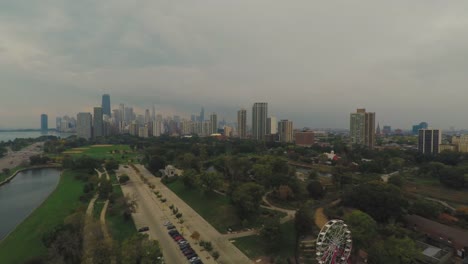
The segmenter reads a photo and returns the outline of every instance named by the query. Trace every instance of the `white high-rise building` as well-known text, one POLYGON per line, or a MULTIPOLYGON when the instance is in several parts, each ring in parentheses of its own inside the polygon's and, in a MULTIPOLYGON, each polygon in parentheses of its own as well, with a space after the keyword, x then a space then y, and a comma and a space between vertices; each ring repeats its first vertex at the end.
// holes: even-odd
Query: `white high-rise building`
POLYGON ((277 118, 273 116, 268 118, 267 119, 267 132, 266 134, 270 135, 279 133, 278 132, 278 125, 277 118))
POLYGON ((153 122, 153 136, 157 137, 161 136, 162 130, 162 121, 156 120, 157 121, 153 122))
POLYGON ((77 136, 81 138, 90 139, 92 136, 92 117, 91 113, 78 113, 77 118, 77 136))

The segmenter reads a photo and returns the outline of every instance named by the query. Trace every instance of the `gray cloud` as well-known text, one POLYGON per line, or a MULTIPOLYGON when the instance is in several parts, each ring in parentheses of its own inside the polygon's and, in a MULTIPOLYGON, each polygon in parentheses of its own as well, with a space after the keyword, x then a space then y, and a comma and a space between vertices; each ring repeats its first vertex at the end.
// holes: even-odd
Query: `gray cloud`
POLYGON ((467 78, 465 72, 468 67, 467 2, 417 1, 312 1, 308 0, 284 1, 217 1, 213 0, 183 1, 146 0, 60 1, 56 0, 32 1, 17 0, 0 2, 0 77, 2 81, 0 103, 0 127, 37 127, 39 113, 46 112, 51 116, 77 113, 100 103, 100 94, 110 92, 114 104, 121 102, 148 109, 154 102, 163 113, 175 112, 187 116, 203 105, 207 111, 215 111, 228 120, 235 120, 235 110, 241 107, 249 109, 254 101, 268 101, 271 115, 294 120, 296 126, 329 127, 348 127, 349 112, 360 106, 376 112, 379 123, 404 128, 423 120, 435 127, 446 128, 453 125, 459 128, 468 128, 464 117, 467 78))

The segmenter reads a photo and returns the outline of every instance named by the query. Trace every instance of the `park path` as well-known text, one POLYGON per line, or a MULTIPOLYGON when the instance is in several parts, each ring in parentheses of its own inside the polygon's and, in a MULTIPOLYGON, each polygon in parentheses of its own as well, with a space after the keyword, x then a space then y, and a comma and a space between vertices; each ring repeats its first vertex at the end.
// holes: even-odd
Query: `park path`
POLYGON ((382 178, 383 182, 387 183, 389 178, 394 175, 399 173, 399 171, 397 171, 387 174, 381 175, 381 180, 382 178))
POLYGON ((315 223, 317 227, 321 229, 328 221, 328 219, 325 215, 324 212, 324 208, 322 207, 318 208, 317 208, 315 212, 315 223))
MULTIPOLYGON (((83 251, 84 255, 82 264, 93 264, 92 254, 92 250, 90 247, 91 241, 96 238, 94 237, 90 228, 91 224, 93 221, 93 213, 95 204, 99 194, 97 192, 91 200, 87 208, 85 217, 83 245, 83 251)), ((100 214, 100 225, 104 238, 104 243, 112 243, 112 239, 109 232, 107 227, 105 218, 107 210, 109 204, 109 200, 106 200, 100 214)), ((107 179, 110 180, 109 175, 105 169, 105 173, 100 172, 98 169, 94 169, 98 174, 98 178, 100 179, 104 173, 107 175, 107 179)), ((112 264, 117 263, 116 258, 112 256, 111 262, 112 264)))
POLYGON ((263 205, 260 207, 264 208, 281 212, 288 214, 285 217, 281 218, 280 223, 282 224, 287 222, 295 218, 296 210, 291 210, 278 207, 273 205, 268 201, 267 196, 273 191, 271 191, 267 193, 262 197, 263 202, 269 206, 263 206, 263 205))

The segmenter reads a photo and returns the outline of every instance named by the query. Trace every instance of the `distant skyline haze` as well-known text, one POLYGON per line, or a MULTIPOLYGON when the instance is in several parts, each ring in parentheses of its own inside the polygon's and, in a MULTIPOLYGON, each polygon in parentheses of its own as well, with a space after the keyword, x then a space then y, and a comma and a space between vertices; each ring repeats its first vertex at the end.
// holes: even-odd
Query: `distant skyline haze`
POLYGON ((466 113, 468 53, 468 1, 370 1, 307 0, 287 1, 248 0, 226 1, 201 0, 195 1, 137 0, 70 1, 46 0, 41 1, 1 1, 0 6, 0 77, 2 81, 0 101, 0 128, 40 128, 40 116, 43 112, 49 116, 49 127, 54 127, 55 116, 76 116, 80 112, 93 112, 94 107, 101 106, 102 94, 110 94, 113 110, 121 103, 131 106, 140 114, 156 105, 156 112, 189 118, 203 107, 207 113, 216 112, 219 120, 236 122, 238 109, 245 108, 250 119, 253 102, 268 102, 269 114, 278 118, 292 120, 295 128, 349 128, 349 114, 359 107, 376 113, 376 122, 409 131, 413 125, 426 120, 433 129, 468 128, 466 113))

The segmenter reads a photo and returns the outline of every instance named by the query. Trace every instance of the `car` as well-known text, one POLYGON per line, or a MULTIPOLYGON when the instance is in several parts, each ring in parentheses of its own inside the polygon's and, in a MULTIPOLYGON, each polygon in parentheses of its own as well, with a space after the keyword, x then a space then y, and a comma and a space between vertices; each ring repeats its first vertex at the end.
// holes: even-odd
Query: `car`
POLYGON ((194 252, 192 248, 191 247, 187 247, 189 248, 182 249, 180 250, 184 253, 190 253, 194 252))
POLYGON ((194 263, 196 261, 200 259, 198 257, 194 257, 190 259, 189 260, 190 263, 194 263))
POLYGON ((203 262, 199 259, 195 261, 194 260, 193 264, 203 264, 203 262))
POLYGON ((189 243, 185 240, 181 240, 177 242, 179 243, 177 244, 182 245, 187 244, 189 243))
POLYGON ((180 233, 176 230, 171 230, 167 233, 172 236, 180 233))
POLYGON ((183 240, 183 237, 179 235, 176 236, 172 238, 176 241, 178 241, 183 240))
POLYGON ((176 227, 172 225, 168 225, 167 228, 168 230, 172 230, 177 228, 176 227))
POLYGON ((180 244, 179 246, 181 250, 188 249, 186 248, 191 248, 190 244, 188 243, 186 244, 180 244))
POLYGON ((186 257, 188 260, 194 258, 192 257, 197 257, 196 253, 191 253, 193 254, 186 255, 186 257))
POLYGON ((164 224, 164 226, 168 226, 173 224, 172 223, 168 221, 165 221, 164 224))
POLYGON ((146 226, 146 227, 139 228, 138 231, 139 232, 144 232, 149 230, 149 227, 146 226))

